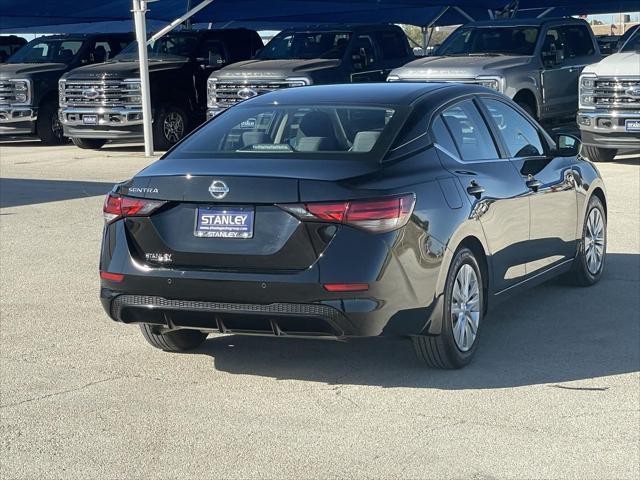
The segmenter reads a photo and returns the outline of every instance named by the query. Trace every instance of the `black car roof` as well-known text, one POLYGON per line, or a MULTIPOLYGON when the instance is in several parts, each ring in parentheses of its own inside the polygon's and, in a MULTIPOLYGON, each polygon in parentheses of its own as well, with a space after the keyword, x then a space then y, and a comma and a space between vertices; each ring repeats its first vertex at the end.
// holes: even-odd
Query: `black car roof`
POLYGON ((118 33, 90 33, 80 34, 82 33, 74 34, 64 34, 44 35, 36 38, 32 41, 38 40, 51 39, 56 40, 63 39, 80 39, 84 40, 93 38, 98 36, 117 37, 123 37, 132 38, 134 33, 126 33, 120 32, 118 33))
POLYGON ((261 106, 276 103, 284 105, 308 104, 367 105, 410 106, 416 101, 437 91, 441 94, 446 93, 452 95, 479 92, 490 92, 490 90, 479 86, 448 83, 424 83, 393 82, 387 83, 352 84, 326 85, 284 89, 265 94, 246 101, 246 105, 261 106))
POLYGON ((310 24, 312 25, 305 25, 298 27, 290 27, 283 30, 282 33, 289 32, 353 32, 357 33, 374 31, 397 30, 401 27, 390 24, 320 24, 316 25, 310 24))

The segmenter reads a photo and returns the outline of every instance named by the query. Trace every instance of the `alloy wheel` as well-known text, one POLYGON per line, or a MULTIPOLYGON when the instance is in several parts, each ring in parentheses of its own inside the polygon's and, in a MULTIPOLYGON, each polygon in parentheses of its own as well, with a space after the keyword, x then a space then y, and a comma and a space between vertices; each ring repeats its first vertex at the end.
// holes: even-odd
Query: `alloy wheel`
POLYGON ((585 247, 585 257, 588 270, 592 275, 596 275, 601 270, 605 252, 605 232, 604 221, 601 213, 598 208, 593 208, 589 214, 587 220, 584 243, 585 247))
POLYGON ((454 282, 450 309, 453 335, 456 344, 459 349, 464 352, 468 351, 473 345, 476 338, 480 319, 480 287, 476 273, 470 264, 464 264, 458 271, 454 282))
POLYGON ((167 114, 164 119, 163 128, 164 135, 168 142, 172 144, 176 143, 183 137, 184 131, 184 121, 181 114, 174 111, 167 114))

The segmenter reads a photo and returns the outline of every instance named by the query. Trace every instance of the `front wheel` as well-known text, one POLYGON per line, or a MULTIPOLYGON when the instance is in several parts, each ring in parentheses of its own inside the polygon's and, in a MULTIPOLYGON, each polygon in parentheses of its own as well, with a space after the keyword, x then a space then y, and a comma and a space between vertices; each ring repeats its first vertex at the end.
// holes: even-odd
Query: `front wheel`
POLYGON ((140 327, 143 335, 147 342, 156 348, 166 351, 173 352, 179 352, 191 350, 200 346, 207 339, 207 334, 196 330, 188 330, 186 329, 163 332, 159 330, 157 326, 146 324, 141 324, 140 327))
POLYGON ((617 154, 617 150, 613 149, 609 149, 586 145, 583 145, 582 154, 590 160, 594 162, 607 162, 613 160, 617 154))
POLYGON ((107 140, 101 139, 77 138, 71 138, 74 145, 80 148, 85 149, 90 149, 97 150, 104 146, 107 140))
POLYGON ((601 277, 604 269, 606 256, 606 218, 604 208, 600 199, 593 195, 589 201, 584 222, 581 240, 578 253, 574 261, 573 267, 568 276, 569 282, 579 286, 589 286, 595 284, 601 277))
POLYGON ((483 316, 484 298, 482 275, 478 262, 473 252, 466 248, 462 248, 456 253, 448 273, 444 297, 444 306, 442 328, 441 333, 436 336, 413 336, 412 341, 416 355, 430 367, 444 369, 453 369, 460 368, 471 362, 477 348, 479 334, 483 316))
POLYGON ((167 150, 184 138, 188 130, 188 118, 185 111, 180 107, 173 105, 169 105, 162 108, 153 124, 153 130, 154 148, 158 150, 167 150))
POLYGON ((40 107, 36 124, 37 135, 45 145, 61 145, 66 143, 67 141, 63 134, 63 128, 59 119, 57 105, 53 102, 49 101, 40 107))

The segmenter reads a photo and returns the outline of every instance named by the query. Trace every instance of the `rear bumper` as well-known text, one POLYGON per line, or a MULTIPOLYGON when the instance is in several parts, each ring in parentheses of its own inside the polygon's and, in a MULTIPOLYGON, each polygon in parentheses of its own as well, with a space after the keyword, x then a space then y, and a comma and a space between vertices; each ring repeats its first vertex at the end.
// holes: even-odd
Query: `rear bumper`
POLYGON ((35 134, 38 109, 30 107, 16 107, 0 106, 0 136, 7 136, 27 134, 35 134))

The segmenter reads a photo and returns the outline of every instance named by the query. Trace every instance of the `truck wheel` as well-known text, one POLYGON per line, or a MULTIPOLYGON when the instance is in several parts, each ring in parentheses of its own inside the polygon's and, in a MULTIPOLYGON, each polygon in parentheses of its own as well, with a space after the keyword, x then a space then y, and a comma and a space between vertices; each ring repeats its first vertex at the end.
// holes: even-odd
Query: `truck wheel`
POLYGON ((71 138, 73 144, 80 148, 85 149, 92 149, 96 150, 101 148, 107 141, 103 139, 98 139, 76 138, 71 138))
POLYGON ((207 338, 207 334, 196 330, 191 330, 185 329, 170 331, 162 333, 156 330, 157 327, 147 324, 141 324, 140 327, 143 335, 147 342, 156 348, 166 351, 173 352, 180 352, 194 349, 201 345, 207 338))
POLYGON ((608 149, 587 145, 583 145, 581 154, 586 157, 590 160, 594 162, 605 162, 613 160, 617 154, 617 150, 613 149, 608 149))
POLYGON ((67 142, 66 138, 63 134, 63 128, 58 116, 58 112, 57 105, 53 102, 50 101, 45 103, 39 108, 38 117, 36 123, 36 128, 37 134, 41 141, 46 145, 61 145, 67 142))
POLYGON ((153 125, 154 148, 158 150, 167 150, 180 141, 187 134, 188 121, 188 117, 183 109, 175 105, 167 105, 161 109, 156 120, 153 125))
POLYGON ((463 248, 456 253, 449 270, 446 285, 444 299, 442 330, 438 336, 413 336, 412 341, 417 357, 430 367, 442 369, 454 369, 463 367, 471 361, 477 349, 479 330, 482 325, 483 311, 484 304, 482 274, 474 254, 468 248, 463 248))
POLYGON ((564 277, 572 284, 580 286, 589 286, 595 284, 601 277, 604 269, 606 256, 606 216, 601 200, 595 195, 590 198, 586 212, 580 246, 571 271, 564 277))

